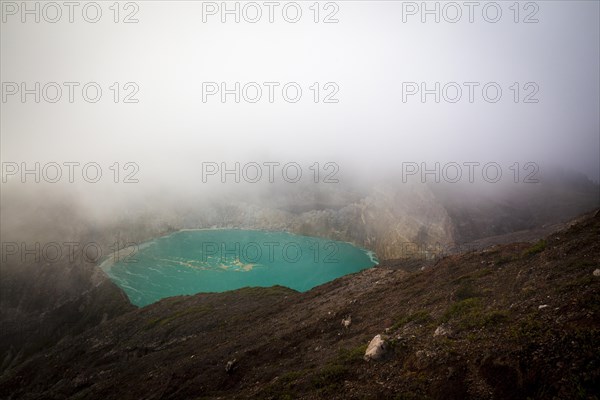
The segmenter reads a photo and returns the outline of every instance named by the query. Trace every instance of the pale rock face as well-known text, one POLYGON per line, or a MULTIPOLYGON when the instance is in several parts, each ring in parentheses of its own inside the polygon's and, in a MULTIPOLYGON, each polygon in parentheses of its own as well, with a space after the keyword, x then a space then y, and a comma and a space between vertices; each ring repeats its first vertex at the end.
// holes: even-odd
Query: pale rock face
POLYGON ((600 277, 600 269, 595 269, 593 273, 594 276, 599 277, 600 277))
POLYGON ((373 360, 378 360, 382 359, 385 355, 387 351, 388 347, 387 343, 382 335, 378 334, 373 338, 369 344, 365 353, 364 358, 366 361, 373 360))
MULTIPOLYGON (((204 225, 219 227, 233 227, 253 229, 281 230, 303 235, 321 237, 333 240, 347 241, 361 247, 374 251, 379 259, 412 258, 433 257, 435 252, 440 250, 440 244, 445 245, 453 242, 455 235, 452 221, 445 209, 426 185, 416 185, 406 184, 396 188, 382 187, 373 187, 363 198, 342 193, 329 194, 335 200, 323 201, 317 205, 319 209, 312 209, 307 205, 303 211, 283 207, 279 208, 267 200, 257 203, 249 203, 245 200, 233 203, 216 211, 212 208, 209 214, 201 219, 204 225)), ((310 193, 304 193, 308 205, 312 204, 310 193)))

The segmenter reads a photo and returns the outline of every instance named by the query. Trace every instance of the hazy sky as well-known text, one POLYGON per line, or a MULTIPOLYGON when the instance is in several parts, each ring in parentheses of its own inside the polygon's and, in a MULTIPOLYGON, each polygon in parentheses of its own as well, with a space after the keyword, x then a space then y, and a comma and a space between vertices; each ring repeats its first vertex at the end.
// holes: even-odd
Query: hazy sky
MULTIPOLYGON (((214 3, 187 1, 140 1, 121 9, 116 24, 110 2, 99 2, 103 17, 96 24, 84 21, 81 6, 74 11, 74 23, 68 23, 68 8, 62 7, 62 17, 56 24, 44 21, 55 17, 56 10, 41 10, 41 23, 35 23, 31 14, 21 23, 21 11, 2 1, 1 76, 4 97, 1 106, 1 154, 3 162, 95 161, 106 168, 114 162, 137 162, 144 182, 160 180, 188 183, 199 178, 202 161, 333 161, 356 168, 383 167, 396 168, 401 161, 496 161, 508 166, 514 162, 559 163, 599 179, 599 70, 599 3, 595 1, 539 1, 519 8, 518 22, 511 2, 498 2, 503 14, 496 24, 483 19, 484 1, 473 10, 473 22, 469 23, 469 8, 461 6, 462 17, 456 24, 445 21, 457 17, 455 6, 440 2, 441 22, 426 14, 426 23, 408 1, 342 1, 319 4, 319 23, 314 22, 313 2, 297 2, 303 13, 297 24, 283 20, 283 2, 273 10, 274 23, 269 23, 268 8, 258 1, 263 16, 257 24, 244 20, 256 17, 256 7, 240 2, 241 22, 235 23, 232 15, 222 24, 220 13, 209 15, 214 3), (254 104, 229 94, 223 104, 218 93, 203 100, 203 82, 225 83, 229 89, 255 81, 262 88, 262 98, 254 104), (57 81, 62 87, 62 96, 57 103, 34 102, 34 95, 27 95, 25 104, 7 82, 26 83, 28 88, 57 81), (440 81, 440 94, 455 99, 457 85, 443 86, 455 81, 462 89, 462 98, 454 104, 443 98, 436 104, 433 93, 421 101, 420 92, 403 100, 403 91, 420 86, 423 81, 430 90, 440 81), (81 88, 88 82, 97 82, 103 93, 97 104, 84 101, 81 88), (302 96, 296 104, 284 100, 281 87, 293 81, 302 89, 302 96), (490 99, 498 86, 503 94, 497 103, 485 101, 481 88, 491 82, 490 99), (122 99, 137 86, 136 104, 125 104, 122 99), (78 82, 71 104, 65 82, 78 82), (337 89, 337 103, 323 103, 324 97, 337 89), (263 82, 274 82, 274 103, 268 101, 269 89, 263 82), (114 104, 112 83, 119 82, 119 102, 114 104), (139 23, 124 24, 121 20, 132 12, 139 23), (473 82, 474 102, 470 103, 467 82, 473 82), (319 103, 314 103, 315 81, 319 88, 319 103), (338 23, 322 23, 331 13, 338 23), (523 103, 529 94, 538 103, 523 103), (538 23, 523 23, 524 18, 537 19, 538 23), (513 100, 518 86, 518 104, 513 100)), ((486 18, 495 19, 496 7, 486 6, 486 18)), ((295 4, 286 8, 289 20, 295 18, 295 4)), ((249 85, 246 98, 255 98, 255 86, 249 85)), ((45 96, 53 98, 56 90, 49 86, 45 96)))

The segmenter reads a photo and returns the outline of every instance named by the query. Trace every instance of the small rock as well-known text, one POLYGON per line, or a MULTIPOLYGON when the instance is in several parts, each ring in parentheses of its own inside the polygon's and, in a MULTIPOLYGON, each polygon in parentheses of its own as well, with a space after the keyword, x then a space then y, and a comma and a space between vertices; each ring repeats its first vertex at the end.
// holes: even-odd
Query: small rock
POLYGON ((236 366, 237 362, 236 358, 232 360, 228 361, 225 367, 225 372, 229 374, 232 372, 236 366))
POLYGON ((341 324, 347 329, 351 324, 351 316, 347 316, 349 317, 343 318, 341 324))
POLYGON ((545 308, 549 306, 546 304, 538 306, 538 310, 539 308, 540 310, 545 308))
POLYGON ((595 269, 593 273, 593 276, 600 277, 600 269, 595 269))
POLYGON ((373 338, 369 344, 365 353, 364 358, 366 361, 373 360, 379 360, 383 358, 387 351, 388 347, 387 343, 382 335, 378 334, 373 338))
POLYGON ((433 335, 434 337, 441 336, 448 336, 449 332, 449 330, 445 327, 442 325, 441 325, 437 327, 433 335))

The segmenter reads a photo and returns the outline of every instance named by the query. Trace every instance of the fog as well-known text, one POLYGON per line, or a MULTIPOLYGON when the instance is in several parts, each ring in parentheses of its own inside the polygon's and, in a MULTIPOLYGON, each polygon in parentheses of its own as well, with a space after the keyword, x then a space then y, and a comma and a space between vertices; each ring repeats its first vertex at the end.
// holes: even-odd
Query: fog
POLYGON ((375 187, 409 188, 408 178, 434 184, 420 169, 437 169, 443 183, 454 183, 456 164, 462 168, 460 183, 474 191, 530 190, 527 184, 544 183, 558 169, 579 172, 596 182, 600 179, 600 52, 599 3, 590 1, 544 1, 520 4, 517 11, 508 3, 481 2, 474 10, 462 3, 427 3, 440 14, 422 14, 422 2, 356 1, 318 3, 318 17, 311 2, 297 2, 283 13, 285 1, 272 10, 273 23, 269 22, 269 7, 262 3, 228 2, 229 10, 239 9, 239 23, 233 14, 221 14, 225 3, 144 1, 120 5, 118 17, 108 3, 100 3, 101 18, 93 24, 82 17, 83 4, 73 11, 73 22, 68 22, 69 10, 58 2, 62 17, 38 4, 40 23, 21 9, 23 3, 3 2, 1 33, 1 132, 3 236, 23 237, 38 229, 77 237, 77 225, 100 230, 118 222, 179 214, 178 222, 191 212, 239 201, 278 208, 292 198, 295 207, 306 200, 308 209, 324 195, 329 204, 363 198, 375 187), (503 185, 481 172, 482 168, 488 164, 501 169, 503 185), (60 179, 54 184, 56 165, 60 167, 60 179), (222 174, 223 168, 237 170, 236 174, 222 174), (471 182, 468 164, 476 168, 471 182), (93 168, 82 174, 82 167, 91 163, 93 168), (303 179, 294 182, 299 166, 303 179), (254 181, 259 165, 261 179, 254 181), (98 165, 102 175, 95 183, 98 165), (531 172, 534 182, 524 182, 531 172))

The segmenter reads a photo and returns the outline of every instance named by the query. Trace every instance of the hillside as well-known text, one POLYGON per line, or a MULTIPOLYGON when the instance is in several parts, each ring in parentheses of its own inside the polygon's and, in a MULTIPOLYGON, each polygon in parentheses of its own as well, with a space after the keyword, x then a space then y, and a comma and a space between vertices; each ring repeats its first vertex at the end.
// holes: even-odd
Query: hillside
POLYGON ((282 287, 241 289, 233 292, 175 297, 126 313, 75 336, 67 336, 54 347, 5 372, 0 378, 0 397, 12 399, 95 398, 113 399, 286 398, 373 398, 422 399, 599 398, 600 360, 596 347, 600 336, 600 277, 593 274, 600 266, 600 212, 595 212, 536 243, 517 243, 495 246, 479 251, 448 256, 417 272, 379 267, 335 280, 303 294, 282 287), (362 358, 368 343, 377 334, 385 335, 387 350, 384 359, 366 361, 362 358), (351 315, 351 323, 346 329, 340 321, 351 315))

